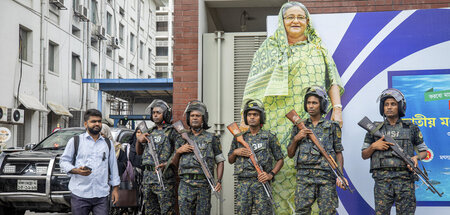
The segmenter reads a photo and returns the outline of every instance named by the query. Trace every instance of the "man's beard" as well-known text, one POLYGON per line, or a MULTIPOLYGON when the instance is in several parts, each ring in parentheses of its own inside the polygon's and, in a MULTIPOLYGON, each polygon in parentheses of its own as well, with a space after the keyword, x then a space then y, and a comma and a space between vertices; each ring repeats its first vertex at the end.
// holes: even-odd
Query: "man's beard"
POLYGON ((89 134, 90 133, 94 135, 98 135, 100 133, 101 129, 100 127, 96 126, 94 127, 88 127, 89 134), (97 131, 96 128, 99 128, 97 131))

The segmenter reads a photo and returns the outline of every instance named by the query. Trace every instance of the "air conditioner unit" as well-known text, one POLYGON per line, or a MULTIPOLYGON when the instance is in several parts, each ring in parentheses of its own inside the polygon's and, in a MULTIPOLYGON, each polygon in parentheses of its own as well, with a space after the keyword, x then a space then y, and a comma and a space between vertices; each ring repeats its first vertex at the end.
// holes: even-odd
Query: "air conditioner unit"
POLYGON ((0 106, 0 123, 4 122, 8 122, 7 117, 8 109, 6 107, 0 106))
POLYGON ((19 109, 9 108, 8 111, 8 119, 9 123, 18 124, 23 124, 24 122, 24 111, 23 109, 19 109))
POLYGON ((104 40, 107 39, 106 36, 106 31, 105 27, 101 26, 97 26, 97 35, 100 40, 104 40))
POLYGON ((75 11, 75 15, 77 15, 80 19, 82 21, 88 22, 89 20, 88 15, 89 17, 89 12, 88 8, 82 5, 78 5, 77 11, 76 9, 75 11))
POLYGON ((65 10, 67 9, 64 4, 64 0, 50 0, 49 2, 54 5, 60 10, 65 10))
POLYGON ((110 44, 112 48, 116 49, 120 48, 120 41, 118 37, 111 37, 111 44, 110 44))

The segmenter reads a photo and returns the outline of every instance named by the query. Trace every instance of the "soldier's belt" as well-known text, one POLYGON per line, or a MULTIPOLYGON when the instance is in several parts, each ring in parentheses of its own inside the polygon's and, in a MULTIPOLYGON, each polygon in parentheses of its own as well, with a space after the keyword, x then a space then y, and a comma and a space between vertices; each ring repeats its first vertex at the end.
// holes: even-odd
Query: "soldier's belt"
POLYGON ((374 170, 389 171, 406 171, 409 170, 405 167, 391 167, 383 168, 384 167, 377 169, 374 170))
POLYGON ((188 180, 202 180, 206 179, 205 175, 197 174, 185 174, 180 176, 183 177, 181 178, 188 180))

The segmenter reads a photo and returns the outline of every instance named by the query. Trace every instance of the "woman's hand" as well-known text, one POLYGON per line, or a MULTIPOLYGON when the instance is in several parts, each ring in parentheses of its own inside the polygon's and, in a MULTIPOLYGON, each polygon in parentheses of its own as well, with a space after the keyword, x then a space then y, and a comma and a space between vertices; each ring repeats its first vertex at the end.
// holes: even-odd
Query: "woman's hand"
POLYGON ((343 124, 342 115, 342 108, 336 107, 334 107, 332 111, 332 113, 331 120, 339 122, 340 127, 342 128, 343 124))

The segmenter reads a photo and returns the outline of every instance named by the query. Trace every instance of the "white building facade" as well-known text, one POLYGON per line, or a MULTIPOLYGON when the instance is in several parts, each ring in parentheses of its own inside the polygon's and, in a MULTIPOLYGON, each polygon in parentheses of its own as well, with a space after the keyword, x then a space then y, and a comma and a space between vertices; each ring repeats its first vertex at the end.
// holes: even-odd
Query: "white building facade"
POLYGON ((156 51, 155 70, 155 74, 157 78, 172 78, 173 64, 173 26, 173 0, 168 0, 168 5, 161 7, 157 7, 156 14, 156 51))
MULTIPOLYGON (((7 143, 7 147, 20 146, 29 143, 36 143, 45 137, 56 127, 80 126, 82 122, 82 111, 91 108, 97 108, 98 85, 83 84, 81 80, 86 78, 99 79, 116 79, 155 78, 156 34, 156 8, 164 6, 168 2, 161 0, 1 0, 0 5, 0 35, 1 41, 0 60, 2 67, 0 71, 1 82, 0 87, 0 106, 24 109, 24 123, 17 125, 0 122, 0 127, 5 127, 12 131, 12 137, 7 143)), ((109 113, 109 98, 103 95, 103 112, 106 117, 109 113)))

